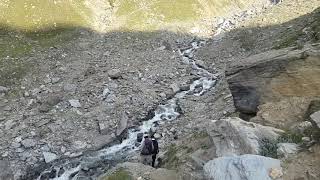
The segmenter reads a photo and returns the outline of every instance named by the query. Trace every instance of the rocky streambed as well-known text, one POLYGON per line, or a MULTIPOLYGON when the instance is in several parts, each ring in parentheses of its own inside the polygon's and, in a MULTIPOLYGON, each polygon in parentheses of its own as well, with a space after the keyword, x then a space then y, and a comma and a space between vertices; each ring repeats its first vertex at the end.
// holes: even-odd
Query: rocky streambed
POLYGON ((209 90, 214 87, 218 79, 218 74, 213 74, 196 64, 193 58, 196 50, 204 45, 206 41, 193 41, 188 48, 179 49, 179 53, 183 62, 190 65, 197 73, 198 78, 191 83, 185 90, 177 90, 176 94, 171 98, 168 99, 165 103, 161 104, 152 112, 153 116, 152 118, 142 122, 142 124, 138 127, 132 127, 127 129, 127 135, 120 144, 114 144, 95 152, 91 152, 75 159, 67 159, 52 163, 51 167, 41 172, 37 179, 40 180, 50 180, 48 179, 63 180, 89 178, 93 179, 105 172, 108 169, 112 167, 116 164, 127 160, 136 155, 139 149, 140 143, 136 140, 140 133, 147 133, 154 130, 157 124, 175 120, 180 114, 179 109, 179 100, 183 98, 188 98, 185 96, 201 96, 209 90))

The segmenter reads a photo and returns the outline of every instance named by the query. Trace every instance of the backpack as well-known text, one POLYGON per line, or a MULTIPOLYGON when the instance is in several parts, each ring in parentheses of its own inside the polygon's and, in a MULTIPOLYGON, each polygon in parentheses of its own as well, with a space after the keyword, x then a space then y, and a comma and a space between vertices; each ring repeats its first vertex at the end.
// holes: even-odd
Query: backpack
POLYGON ((154 147, 153 148, 153 144, 151 140, 145 140, 143 144, 143 146, 141 152, 142 155, 151 155, 153 151, 154 147))

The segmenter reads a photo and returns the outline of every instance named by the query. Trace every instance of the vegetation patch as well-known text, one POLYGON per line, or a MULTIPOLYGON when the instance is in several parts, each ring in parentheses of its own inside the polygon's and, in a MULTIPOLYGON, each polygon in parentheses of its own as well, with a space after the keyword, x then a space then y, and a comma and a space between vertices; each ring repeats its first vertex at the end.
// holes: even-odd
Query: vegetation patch
POLYGON ((13 29, 7 26, 0 26, 0 84, 4 86, 10 86, 18 83, 20 79, 24 77, 29 71, 31 67, 36 68, 38 67, 32 65, 38 62, 27 62, 27 58, 23 58, 30 55, 34 52, 40 51, 45 48, 47 48, 68 42, 75 38, 80 34, 77 32, 75 27, 66 27, 60 26, 56 28, 52 28, 35 31, 24 31, 16 29, 13 29))
POLYGON ((277 153, 277 148, 278 150, 277 144, 280 143, 294 143, 298 144, 302 143, 302 136, 303 135, 294 133, 288 132, 286 132, 277 138, 277 140, 273 140, 267 139, 265 138, 260 140, 259 144, 260 146, 260 150, 259 154, 262 156, 264 156, 274 158, 278 158, 277 153))
POLYGON ((165 156, 165 168, 172 169, 176 169, 178 167, 180 159, 179 161, 179 159, 177 155, 178 150, 179 150, 177 146, 173 144, 174 145, 169 146, 168 150, 167 151, 164 156, 165 156))
POLYGON ((133 178, 128 171, 127 171, 123 169, 120 169, 116 171, 110 175, 102 178, 101 180, 133 180, 133 178))
POLYGON ((303 25, 302 25, 298 27, 292 27, 288 29, 283 34, 278 42, 274 43, 274 49, 279 49, 296 46, 300 47, 299 41, 305 42, 309 42, 313 43, 320 42, 320 8, 318 8, 306 19, 303 21, 303 25))

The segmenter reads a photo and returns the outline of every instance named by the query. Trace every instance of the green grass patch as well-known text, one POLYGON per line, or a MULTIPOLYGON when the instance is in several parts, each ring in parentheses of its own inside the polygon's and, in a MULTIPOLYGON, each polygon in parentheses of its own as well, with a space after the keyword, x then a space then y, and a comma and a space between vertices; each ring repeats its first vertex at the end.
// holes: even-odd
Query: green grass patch
POLYGON ((170 145, 168 149, 164 156, 165 156, 165 168, 172 169, 176 169, 179 165, 179 161, 180 161, 178 157, 177 158, 177 153, 179 149, 178 148, 176 145, 170 145))
POLYGON ((258 153, 262 156, 264 156, 274 158, 278 158, 277 153, 277 148, 278 150, 277 144, 280 143, 294 143, 298 144, 302 143, 302 137, 304 137, 300 134, 293 133, 289 132, 285 132, 287 133, 284 133, 275 140, 271 140, 264 138, 266 139, 261 139, 259 143, 260 147, 260 152, 258 153))
POLYGON ((209 137, 208 133, 205 131, 198 131, 193 133, 191 138, 194 139, 203 139, 209 137))
POLYGON ((123 169, 120 169, 116 171, 110 175, 102 178, 101 180, 133 180, 133 178, 128 171, 127 171, 123 169))
POLYGON ((59 24, 66 24, 74 26, 88 27, 87 19, 90 18, 91 13, 89 9, 84 5, 84 0, 62 1, 54 1, 32 0, 11 0, 6 2, 0 3, 0 24, 8 24, 10 27, 29 31, 40 30, 49 27, 55 27, 59 24))

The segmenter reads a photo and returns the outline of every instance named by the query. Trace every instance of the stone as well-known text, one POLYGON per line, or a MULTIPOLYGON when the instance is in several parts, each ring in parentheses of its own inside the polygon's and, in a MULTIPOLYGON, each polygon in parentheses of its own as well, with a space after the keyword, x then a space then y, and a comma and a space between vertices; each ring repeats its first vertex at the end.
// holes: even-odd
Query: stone
POLYGON ((176 93, 180 91, 180 88, 178 84, 174 83, 170 85, 171 90, 172 88, 173 93, 176 93))
POLYGON ((4 160, 0 160, 0 179, 3 180, 14 180, 14 175, 9 162, 4 160))
POLYGON ((312 140, 311 139, 310 137, 302 137, 301 141, 302 139, 302 142, 307 143, 308 143, 312 140))
POLYGON ((44 152, 42 153, 45 161, 47 163, 53 162, 54 160, 58 159, 58 157, 55 153, 49 152, 44 152))
POLYGON ((55 84, 56 83, 57 83, 62 79, 58 77, 55 77, 51 79, 51 83, 55 84))
POLYGON ((310 115, 311 120, 316 124, 317 128, 320 128, 320 111, 318 111, 310 115))
POLYGON ((69 101, 70 105, 75 108, 80 108, 81 106, 80 102, 78 101, 80 100, 72 99, 70 100, 69 101))
POLYGON ((36 142, 34 139, 25 139, 21 141, 21 144, 26 148, 30 148, 36 146, 37 143, 36 142))
POLYGON ((220 157, 215 159, 208 162, 204 165, 204 171, 206 175, 209 179, 220 180, 244 180, 242 179, 251 180, 276 180, 274 179, 280 180, 282 175, 282 169, 280 165, 280 160, 262 156, 247 154, 246 155, 227 157, 220 157))
POLYGON ((116 136, 120 136, 127 128, 128 118, 126 114, 124 113, 122 113, 120 120, 118 123, 116 131, 116 136))
POLYGON ((71 84, 67 83, 68 84, 64 84, 63 89, 65 92, 75 92, 77 90, 77 86, 75 84, 71 84))
POLYGON ((242 113, 256 115, 258 108, 261 104, 276 102, 285 98, 298 97, 308 99, 308 98, 318 96, 320 91, 320 85, 318 82, 320 78, 320 60, 319 62, 320 54, 320 45, 319 44, 312 46, 306 46, 302 49, 286 48, 288 49, 273 50, 251 56, 229 64, 226 71, 226 76, 229 87, 233 96, 235 108, 242 113))
POLYGON ((9 88, 2 86, 0 86, 0 93, 7 93, 9 90, 9 88))
POLYGON ((108 74, 110 78, 115 79, 121 78, 121 71, 118 69, 112 69, 108 71, 108 74))
POLYGON ((154 135, 155 140, 156 139, 161 139, 162 136, 160 135, 162 134, 156 133, 154 135))
POLYGON ((103 99, 107 98, 107 96, 112 92, 107 88, 106 87, 103 91, 102 95, 103 99))
POLYGON ((205 68, 206 70, 206 65, 204 61, 200 60, 197 60, 195 61, 196 65, 197 65, 202 68, 205 68))
POLYGON ((280 133, 284 132, 282 130, 250 122, 248 122, 236 117, 230 117, 225 119, 211 121, 207 126, 207 131, 213 142, 216 149, 216 156, 218 157, 234 155, 251 154, 258 154, 260 150, 259 143, 262 139, 276 140, 280 133))
POLYGON ((297 153, 299 149, 298 145, 294 143, 279 143, 278 145, 277 143, 278 150, 277 148, 277 153, 278 157, 288 158, 290 156, 297 153))

